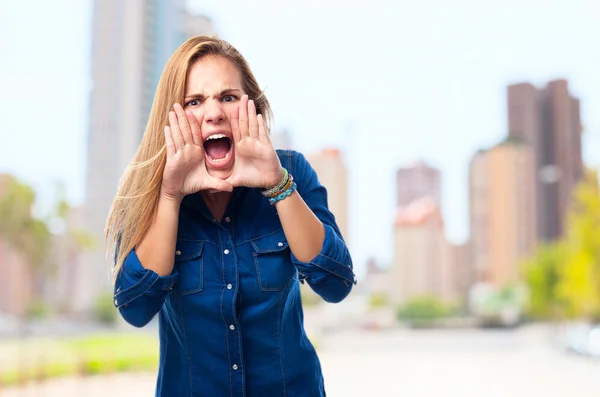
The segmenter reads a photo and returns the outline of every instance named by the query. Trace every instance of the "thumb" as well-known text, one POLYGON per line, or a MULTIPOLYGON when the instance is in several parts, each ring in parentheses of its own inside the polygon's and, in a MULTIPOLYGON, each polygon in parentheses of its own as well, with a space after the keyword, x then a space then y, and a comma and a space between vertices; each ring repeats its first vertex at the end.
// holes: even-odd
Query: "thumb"
POLYGON ((205 184, 206 188, 213 189, 221 191, 225 191, 229 192, 233 191, 233 185, 227 181, 208 175, 205 180, 205 184))

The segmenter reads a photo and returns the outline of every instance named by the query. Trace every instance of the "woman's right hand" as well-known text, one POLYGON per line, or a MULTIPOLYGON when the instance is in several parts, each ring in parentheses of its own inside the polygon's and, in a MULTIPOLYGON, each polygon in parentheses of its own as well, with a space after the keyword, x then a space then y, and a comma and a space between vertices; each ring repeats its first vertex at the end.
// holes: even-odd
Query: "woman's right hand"
POLYGON ((191 112, 185 112, 181 105, 175 103, 173 111, 169 112, 169 126, 164 127, 167 153, 167 159, 163 175, 161 191, 165 196, 181 200, 186 195, 195 193, 202 190, 233 191, 233 186, 227 182, 209 175, 206 168, 201 127, 203 115, 199 121, 191 112))

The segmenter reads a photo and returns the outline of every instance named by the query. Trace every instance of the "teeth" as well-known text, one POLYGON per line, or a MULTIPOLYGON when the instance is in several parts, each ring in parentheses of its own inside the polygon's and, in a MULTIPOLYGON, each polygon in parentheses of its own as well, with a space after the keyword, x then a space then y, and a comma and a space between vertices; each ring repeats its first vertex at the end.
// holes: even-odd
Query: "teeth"
POLYGON ((217 139, 226 138, 227 136, 223 134, 214 134, 216 135, 212 135, 207 138, 207 140, 217 139))

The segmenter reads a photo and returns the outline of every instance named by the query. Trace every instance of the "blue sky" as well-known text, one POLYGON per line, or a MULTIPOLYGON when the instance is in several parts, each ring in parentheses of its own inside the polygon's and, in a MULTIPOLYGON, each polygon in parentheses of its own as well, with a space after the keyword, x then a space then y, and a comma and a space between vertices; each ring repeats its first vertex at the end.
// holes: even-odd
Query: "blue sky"
MULTIPOLYGON (((443 210, 450 240, 461 243, 468 237, 467 166, 474 151, 500 141, 506 132, 505 85, 526 80, 538 85, 555 78, 568 78, 573 94, 581 98, 585 159, 590 165, 600 166, 600 52, 597 44, 600 37, 600 2, 593 0, 507 0, 500 2, 473 0, 412 2, 402 1, 337 2, 213 1, 193 0, 189 7, 212 17, 220 36, 230 41, 245 55, 274 107, 275 127, 291 130, 296 148, 307 153, 329 145, 343 148, 350 171, 351 246, 358 269, 370 254, 387 263, 392 258, 392 227, 395 199, 394 170, 400 166, 422 158, 443 171, 443 210)), ((91 0, 87 0, 3 1, 0 23, 0 101, 4 124, 0 131, 0 172, 12 172, 33 184, 48 198, 52 179, 59 179, 68 183, 70 200, 78 204, 83 198, 90 66, 91 0)))

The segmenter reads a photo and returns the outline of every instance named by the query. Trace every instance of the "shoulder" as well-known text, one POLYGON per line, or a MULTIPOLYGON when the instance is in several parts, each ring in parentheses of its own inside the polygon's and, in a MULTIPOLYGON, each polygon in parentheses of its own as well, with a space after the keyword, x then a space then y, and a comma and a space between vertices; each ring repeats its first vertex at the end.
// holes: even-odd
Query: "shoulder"
POLYGON ((280 150, 276 150, 282 165, 284 167, 293 175, 299 186, 309 185, 317 182, 317 175, 307 159, 302 153, 295 150, 280 150))
POLYGON ((288 171, 297 173, 301 172, 305 172, 305 169, 308 165, 308 161, 302 153, 295 150, 284 149, 277 149, 276 152, 281 162, 282 166, 289 170, 288 171))

